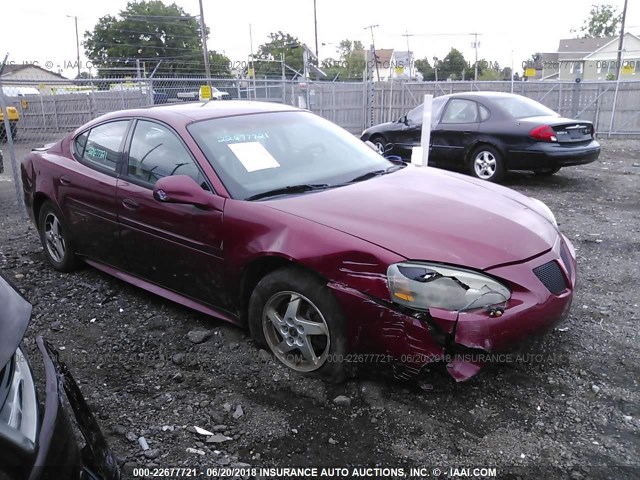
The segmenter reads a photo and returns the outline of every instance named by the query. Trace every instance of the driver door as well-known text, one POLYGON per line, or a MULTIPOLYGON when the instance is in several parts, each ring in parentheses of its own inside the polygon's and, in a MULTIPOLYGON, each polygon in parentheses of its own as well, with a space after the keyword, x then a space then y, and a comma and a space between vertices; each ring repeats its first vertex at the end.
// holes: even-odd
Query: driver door
POLYGON ((122 173, 117 185, 116 199, 122 244, 129 272, 148 281, 178 293, 216 307, 222 306, 223 252, 223 218, 224 198, 217 196, 187 147, 172 129, 163 124, 147 120, 137 120, 131 138, 122 173), (216 208, 207 210, 189 205, 164 203, 153 199, 153 186, 158 179, 172 175, 189 175, 205 190, 211 192, 212 201, 216 208))

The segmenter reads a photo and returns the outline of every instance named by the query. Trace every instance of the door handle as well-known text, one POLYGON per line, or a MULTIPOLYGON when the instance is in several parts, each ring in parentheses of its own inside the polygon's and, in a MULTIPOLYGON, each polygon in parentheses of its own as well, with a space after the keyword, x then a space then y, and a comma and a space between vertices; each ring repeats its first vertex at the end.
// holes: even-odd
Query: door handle
POLYGON ((63 175, 64 176, 59 177, 59 180, 60 184, 65 185, 69 185, 71 184, 71 180, 67 177, 63 175))
POLYGON ((126 198, 122 200, 122 203, 124 207, 132 210, 139 208, 139 203, 130 198, 126 198))

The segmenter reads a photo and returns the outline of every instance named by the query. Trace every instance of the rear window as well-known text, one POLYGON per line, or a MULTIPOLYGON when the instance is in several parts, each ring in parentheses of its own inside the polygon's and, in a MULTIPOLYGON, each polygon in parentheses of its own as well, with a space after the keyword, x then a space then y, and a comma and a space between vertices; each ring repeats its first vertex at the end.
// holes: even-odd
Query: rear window
POLYGON ((556 112, 533 100, 525 97, 517 96, 512 97, 492 98, 493 103, 514 118, 521 118, 541 116, 559 116, 556 112))

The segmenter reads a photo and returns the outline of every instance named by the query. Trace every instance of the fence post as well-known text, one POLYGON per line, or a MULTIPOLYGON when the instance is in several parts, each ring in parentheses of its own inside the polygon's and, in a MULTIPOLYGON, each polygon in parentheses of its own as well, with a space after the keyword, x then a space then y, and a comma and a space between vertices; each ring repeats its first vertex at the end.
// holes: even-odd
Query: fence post
POLYGON ((58 115, 57 108, 57 104, 56 100, 57 96, 55 94, 51 96, 53 100, 53 108, 55 127, 57 133, 60 129, 58 115))
POLYGON ((576 118, 579 106, 580 97, 581 91, 581 83, 574 83, 573 88, 572 103, 571 114, 571 118, 576 118))
POLYGON ((595 131, 598 132, 599 130, 600 104, 601 87, 602 86, 598 85, 596 93, 596 99, 594 125, 595 131))
POLYGON ((8 104, 5 100, 1 80, 0 83, 0 111, 3 115, 3 120, 9 155, 11 161, 13 178, 16 196, 16 201, 24 220, 28 218, 22 194, 22 188, 18 165, 16 157, 15 147, 7 108, 8 104))

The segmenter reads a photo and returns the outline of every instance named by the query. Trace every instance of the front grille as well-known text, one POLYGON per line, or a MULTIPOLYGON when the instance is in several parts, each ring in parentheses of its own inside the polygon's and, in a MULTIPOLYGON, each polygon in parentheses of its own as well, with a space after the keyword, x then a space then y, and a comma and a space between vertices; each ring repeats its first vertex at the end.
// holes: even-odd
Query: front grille
POLYGON ((564 245, 563 244, 561 251, 561 258, 568 272, 571 278, 572 272, 570 255, 566 246, 564 245))
POLYGON ((6 365, 0 369, 0 411, 3 406, 10 389, 11 385, 13 365, 13 356, 6 365))
POLYGON ((534 273, 551 293, 558 294, 565 290, 567 286, 565 278, 559 265, 556 261, 551 261, 532 270, 534 273))

